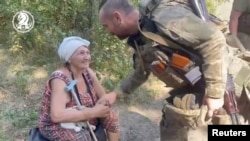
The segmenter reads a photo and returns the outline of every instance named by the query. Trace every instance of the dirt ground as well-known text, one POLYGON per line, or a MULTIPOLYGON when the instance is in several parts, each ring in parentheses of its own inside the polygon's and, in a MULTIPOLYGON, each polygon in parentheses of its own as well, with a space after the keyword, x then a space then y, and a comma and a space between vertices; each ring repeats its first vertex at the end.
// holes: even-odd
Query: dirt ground
POLYGON ((159 139, 159 130, 158 126, 160 119, 161 112, 157 109, 161 109, 161 101, 156 101, 158 102, 153 102, 149 104, 147 109, 142 107, 141 108, 137 107, 133 107, 124 108, 125 106, 120 105, 118 109, 119 109, 121 128, 121 141, 158 141, 159 139))

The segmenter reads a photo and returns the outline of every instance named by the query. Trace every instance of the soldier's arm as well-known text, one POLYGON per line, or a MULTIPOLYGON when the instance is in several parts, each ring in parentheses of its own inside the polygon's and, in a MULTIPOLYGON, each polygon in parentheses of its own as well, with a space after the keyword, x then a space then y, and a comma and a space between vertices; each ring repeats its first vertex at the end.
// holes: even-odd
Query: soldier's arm
POLYGON ((238 20, 240 16, 240 15, 243 13, 238 11, 232 10, 231 12, 229 26, 230 31, 232 34, 237 36, 238 26, 238 20))
POLYGON ((201 55, 204 61, 202 65, 202 69, 203 73, 206 83, 206 95, 211 98, 222 98, 224 94, 226 84, 227 72, 227 65, 225 61, 227 51, 226 48, 226 43, 223 34, 217 31, 212 34, 211 33, 211 38, 209 38, 200 45, 199 46, 195 46, 194 49, 198 51, 201 55))
POLYGON ((245 11, 247 7, 246 7, 247 5, 245 1, 243 0, 236 0, 233 2, 233 6, 232 8, 230 17, 229 26, 230 31, 233 35, 237 35, 238 27, 238 20, 242 13, 243 12, 245 11))
POLYGON ((226 65, 224 62, 226 50, 226 43, 224 35, 217 28, 217 27, 209 23, 203 21, 188 10, 177 6, 173 6, 171 7, 163 5, 156 9, 154 13, 153 12, 155 22, 158 30, 163 34, 166 35, 187 48, 189 47, 195 50, 202 56, 203 62, 201 70, 202 70, 206 83, 206 96, 213 98, 222 98, 224 94, 226 80, 227 74, 226 65), (172 14, 165 14, 170 13, 172 14))
POLYGON ((146 71, 142 65, 142 62, 137 54, 134 54, 134 71, 128 77, 121 81, 121 82, 118 86, 114 91, 114 92, 118 94, 118 96, 119 98, 119 95, 130 94, 137 88, 141 85, 147 80, 150 73, 147 69, 146 71))
POLYGON ((248 3, 250 3, 248 1, 250 0, 234 0, 233 4, 232 9, 233 10, 241 12, 247 11, 248 7, 248 3))

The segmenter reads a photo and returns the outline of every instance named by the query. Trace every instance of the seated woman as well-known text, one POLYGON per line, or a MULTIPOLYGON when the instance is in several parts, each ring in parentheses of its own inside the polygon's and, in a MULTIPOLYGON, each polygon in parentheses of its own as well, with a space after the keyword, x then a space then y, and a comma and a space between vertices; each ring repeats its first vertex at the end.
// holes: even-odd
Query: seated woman
POLYGON ((92 141, 91 134, 88 128, 84 129, 77 132, 73 129, 63 128, 60 123, 74 123, 84 121, 88 121, 92 125, 98 125, 100 120, 100 123, 106 130, 109 141, 119 141, 119 125, 118 116, 112 109, 106 101, 98 101, 101 97, 105 95, 105 91, 92 69, 88 67, 91 59, 89 47, 90 42, 86 40, 76 36, 72 36, 70 37, 65 37, 58 50, 58 54, 60 58, 64 61, 64 66, 63 66, 52 73, 47 83, 43 98, 42 105, 39 118, 39 129, 42 134, 48 139, 54 141, 92 141), (80 102, 84 106, 83 110, 79 110, 75 108, 76 104, 74 97, 68 92, 65 89, 70 83, 72 80, 76 80, 77 82, 75 89, 77 94, 79 95, 80 102))

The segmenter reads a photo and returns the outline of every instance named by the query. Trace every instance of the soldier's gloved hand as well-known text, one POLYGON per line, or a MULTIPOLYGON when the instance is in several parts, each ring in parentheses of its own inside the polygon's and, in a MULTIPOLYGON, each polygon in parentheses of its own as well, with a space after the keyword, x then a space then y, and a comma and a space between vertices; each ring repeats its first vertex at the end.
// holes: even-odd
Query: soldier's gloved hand
POLYGON ((207 115, 206 113, 207 118, 212 118, 212 117, 216 111, 222 107, 224 103, 224 99, 223 97, 218 99, 207 97, 203 100, 206 100, 204 101, 207 106, 208 110, 207 108, 207 115))

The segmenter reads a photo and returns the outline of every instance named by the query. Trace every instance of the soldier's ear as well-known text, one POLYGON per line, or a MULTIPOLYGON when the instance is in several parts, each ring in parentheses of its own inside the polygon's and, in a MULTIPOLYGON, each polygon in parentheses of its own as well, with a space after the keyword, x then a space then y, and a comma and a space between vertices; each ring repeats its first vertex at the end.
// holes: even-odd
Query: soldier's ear
POLYGON ((113 19, 115 22, 116 23, 120 24, 122 19, 122 16, 120 12, 116 11, 114 11, 113 14, 113 19))

